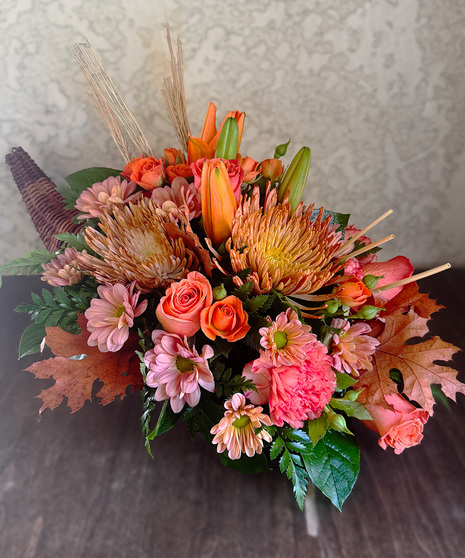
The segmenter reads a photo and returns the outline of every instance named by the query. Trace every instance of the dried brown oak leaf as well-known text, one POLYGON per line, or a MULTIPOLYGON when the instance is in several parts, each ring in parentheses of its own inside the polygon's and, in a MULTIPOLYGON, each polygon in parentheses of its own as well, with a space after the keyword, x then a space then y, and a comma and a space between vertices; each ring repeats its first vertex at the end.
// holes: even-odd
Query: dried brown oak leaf
POLYGON ((54 378, 55 384, 41 392, 38 397, 42 399, 43 404, 39 411, 40 415, 47 407, 52 410, 61 404, 65 396, 68 400, 68 407, 74 412, 80 409, 86 401, 91 399, 94 382, 99 379, 104 384, 96 395, 101 399, 101 405, 110 404, 117 396, 124 397, 128 386, 132 386, 133 391, 142 386, 142 378, 139 367, 139 360, 134 351, 138 349, 138 337, 134 335, 130 337, 121 350, 117 352, 100 352, 97 347, 91 347, 86 343, 90 334, 85 327, 86 321, 84 317, 80 316, 78 322, 81 327, 81 333, 77 335, 70 334, 57 327, 46 327, 46 343, 57 357, 48 359, 35 363, 27 369, 38 378, 43 379, 54 378), (71 359, 71 357, 86 354, 82 360, 71 359))
POLYGON ((401 372, 404 383, 404 394, 410 399, 417 402, 420 406, 432 415, 434 400, 431 390, 431 384, 439 384, 445 395, 455 401, 455 396, 457 392, 465 394, 465 385, 456 379, 457 371, 449 367, 436 364, 435 361, 449 361, 459 349, 451 344, 443 341, 437 336, 417 343, 407 345, 406 342, 413 338, 423 337, 428 332, 427 319, 417 315, 411 308, 407 314, 396 313, 395 315, 387 316, 384 330, 377 339, 381 342, 373 356, 373 369, 364 373, 353 387, 357 390, 364 388, 358 399, 363 403, 368 402, 390 408, 384 396, 397 393, 397 384, 390 379, 390 369, 397 369, 401 372))

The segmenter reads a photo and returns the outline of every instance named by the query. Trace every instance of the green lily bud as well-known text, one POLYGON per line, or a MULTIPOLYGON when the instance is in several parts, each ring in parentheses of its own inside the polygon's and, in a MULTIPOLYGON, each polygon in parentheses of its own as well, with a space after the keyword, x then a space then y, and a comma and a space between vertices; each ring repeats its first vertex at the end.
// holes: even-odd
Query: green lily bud
POLYGON ((381 309, 381 308, 375 306, 369 305, 364 305, 357 313, 357 317, 368 320, 375 318, 377 314, 381 309))
POLYGON ((287 143, 281 144, 276 147, 275 150, 273 158, 278 159, 286 155, 287 149, 290 143, 290 139, 287 143))
POLYGON ((384 277, 382 276, 367 275, 363 277, 363 282, 367 288, 371 290, 375 288, 380 278, 384 277))
POLYGON ((213 289, 213 292, 212 290, 214 300, 218 301, 223 299, 227 297, 228 294, 223 284, 221 284, 213 289))
POLYGON ((327 314, 332 315, 338 310, 339 305, 339 301, 336 299, 332 299, 326 302, 327 306, 325 310, 325 311, 327 314))
POLYGON ((230 159, 235 159, 237 156, 239 141, 239 129, 237 119, 230 117, 224 122, 215 153, 215 158, 230 159))
POLYGON ((285 173, 278 192, 278 201, 281 202, 283 201, 287 191, 289 190, 289 202, 293 212, 300 203, 307 179, 310 167, 311 153, 309 147, 302 147, 296 155, 285 173))

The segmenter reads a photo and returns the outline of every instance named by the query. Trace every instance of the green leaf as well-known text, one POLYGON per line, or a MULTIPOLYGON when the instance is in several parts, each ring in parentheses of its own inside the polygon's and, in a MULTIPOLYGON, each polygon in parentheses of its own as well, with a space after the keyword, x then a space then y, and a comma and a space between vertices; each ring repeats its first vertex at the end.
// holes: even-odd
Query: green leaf
POLYGON ((237 297, 243 302, 247 301, 248 297, 252 291, 254 287, 254 283, 251 281, 249 281, 240 286, 235 289, 234 288, 233 294, 237 297))
MULTIPOLYGON (((269 300, 270 296, 267 293, 262 295, 258 295, 253 297, 249 299, 245 302, 244 307, 247 313, 252 313, 256 312, 264 306, 269 300)), ((274 301, 274 296, 271 297, 274 301)))
POLYGON ((151 433, 147 435, 147 440, 152 440, 156 437, 166 432, 172 428, 184 414, 185 408, 180 412, 176 413, 172 410, 169 399, 164 401, 161 411, 154 429, 153 429, 151 433))
POLYGON ((67 232, 65 233, 60 233, 54 235, 57 239, 64 242, 69 246, 76 248, 77 250, 81 252, 85 250, 92 255, 94 253, 90 248, 85 240, 84 236, 80 234, 77 235, 72 233, 67 232))
POLYGON ((73 173, 65 178, 69 185, 69 187, 58 187, 57 189, 62 196, 67 209, 74 209, 76 201, 83 191, 91 187, 96 183, 101 182, 112 176, 119 176, 122 172, 119 170, 102 167, 93 167, 73 173))
POLYGON ((321 438, 323 438, 326 433, 329 426, 327 416, 326 414, 322 414, 320 418, 308 421, 308 433, 311 440, 314 446, 321 438))
POLYGON ((284 446, 284 441, 281 437, 277 437, 275 441, 272 443, 270 451, 270 459, 275 459, 280 455, 283 450, 284 446))
MULTIPOLYGON (((323 215, 323 219, 324 219, 331 215, 331 221, 330 221, 332 225, 339 225, 338 230, 343 233, 349 222, 350 214, 345 214, 324 210, 323 215)), ((320 211, 316 209, 312 213, 312 221, 316 219, 320 211)))
POLYGON ((54 257, 54 255, 46 250, 33 250, 24 257, 18 258, 11 262, 0 267, 0 275, 29 275, 41 273, 43 270, 41 264, 45 264, 51 261, 54 257))
POLYGON ((330 404, 332 408, 344 411, 348 416, 356 418, 359 420, 372 420, 372 417, 366 409, 364 405, 357 401, 352 401, 344 399, 332 398, 330 404))
POLYGON ((311 480, 332 502, 340 510, 352 490, 357 478, 360 466, 360 450, 355 437, 331 430, 312 448, 308 448, 302 455, 305 467, 311 480))
POLYGON ((337 387, 337 391, 342 391, 350 387, 357 382, 357 379, 353 379, 349 374, 341 373, 336 371, 337 387))
POLYGON ((45 337, 46 333, 45 326, 42 324, 31 323, 24 331, 20 340, 19 349, 19 360, 25 356, 33 354, 40 352, 42 343, 45 337))

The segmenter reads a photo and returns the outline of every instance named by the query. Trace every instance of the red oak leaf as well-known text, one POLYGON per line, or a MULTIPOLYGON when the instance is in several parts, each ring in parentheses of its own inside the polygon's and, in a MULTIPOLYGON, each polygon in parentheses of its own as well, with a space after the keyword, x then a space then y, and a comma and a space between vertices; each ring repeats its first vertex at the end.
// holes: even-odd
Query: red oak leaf
POLYGON ((84 405, 86 400, 91 400, 93 384, 98 379, 103 382, 103 386, 97 394, 103 406, 110 403, 118 396, 124 398, 128 386, 132 386, 133 391, 142 386, 142 378, 139 368, 139 362, 135 352, 139 347, 137 335, 131 336, 119 352, 100 352, 97 347, 91 347, 87 344, 87 340, 90 335, 85 326, 86 322, 84 317, 80 316, 78 322, 81 327, 81 334, 73 335, 64 331, 58 327, 47 327, 46 343, 56 356, 33 364, 27 370, 31 372, 38 378, 44 379, 51 378, 55 379, 55 384, 41 392, 38 397, 43 400, 43 404, 39 411, 40 415, 47 407, 52 410, 61 404, 65 396, 68 400, 68 405, 73 413, 78 410, 84 405), (81 359, 71 359, 79 355, 86 355, 81 359))
POLYGON ((365 388, 359 397, 359 401, 364 403, 368 402, 390 408, 385 396, 397 393, 397 385, 390 379, 390 369, 398 369, 402 374, 404 385, 404 394, 410 399, 417 402, 420 406, 432 415, 434 400, 431 390, 431 384, 441 385, 442 392, 454 401, 457 392, 465 394, 465 385, 456 379, 457 371, 449 367, 436 364, 436 361, 449 361, 459 349, 451 344, 442 341, 438 336, 413 344, 406 344, 411 338, 422 337, 428 332, 427 319, 417 315, 412 308, 407 314, 397 313, 393 315, 386 316, 385 328, 378 338, 380 343, 373 356, 373 370, 365 372, 354 386, 356 390, 365 388))
POLYGON ((445 307, 437 304, 434 300, 430 299, 426 293, 420 293, 416 281, 404 286, 401 292, 387 303, 385 307, 386 312, 381 314, 384 317, 389 314, 399 313, 399 312, 403 313, 407 311, 409 307, 415 310, 418 315, 424 318, 430 318, 431 314, 445 307))

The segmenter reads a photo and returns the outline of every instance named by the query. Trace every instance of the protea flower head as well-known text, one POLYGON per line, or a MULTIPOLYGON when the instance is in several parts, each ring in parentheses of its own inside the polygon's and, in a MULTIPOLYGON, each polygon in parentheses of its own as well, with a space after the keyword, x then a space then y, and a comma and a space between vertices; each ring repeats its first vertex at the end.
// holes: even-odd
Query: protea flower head
POLYGON ((340 234, 336 232, 336 227, 330 224, 330 218, 323 219, 323 208, 315 219, 312 217, 313 205, 305 210, 302 203, 293 212, 286 197, 282 204, 278 203, 276 190, 268 190, 263 209, 259 204, 259 190, 255 188, 251 199, 243 198, 233 221, 231 237, 226 246, 230 255, 232 267, 235 273, 251 267, 250 279, 254 282, 256 293, 266 293, 274 289, 287 296, 307 295, 316 291, 329 282, 342 265, 334 256, 340 246, 340 234))
MULTIPOLYGON (((100 218, 99 226, 103 233, 87 226, 84 235, 88 244, 103 260, 85 253, 79 256, 81 270, 94 276, 98 282, 113 284, 117 283, 126 284, 135 281, 136 289, 142 292, 148 292, 156 288, 168 286, 171 282, 180 280, 185 277, 190 270, 197 267, 198 261, 193 251, 187 248, 182 238, 166 234, 165 225, 168 226, 157 212, 157 208, 151 200, 143 199, 122 208, 114 208, 113 213, 107 212, 100 218)), ((170 227, 176 226, 171 223, 170 227)))

